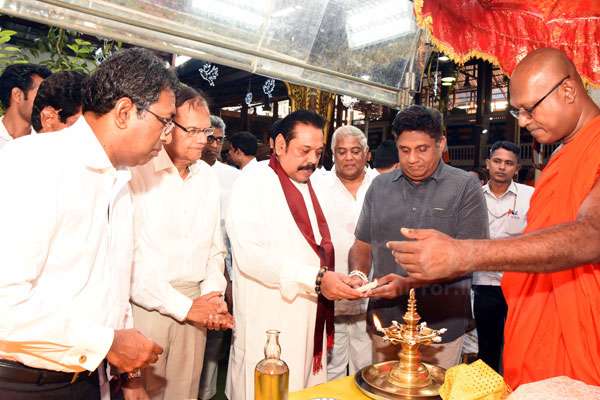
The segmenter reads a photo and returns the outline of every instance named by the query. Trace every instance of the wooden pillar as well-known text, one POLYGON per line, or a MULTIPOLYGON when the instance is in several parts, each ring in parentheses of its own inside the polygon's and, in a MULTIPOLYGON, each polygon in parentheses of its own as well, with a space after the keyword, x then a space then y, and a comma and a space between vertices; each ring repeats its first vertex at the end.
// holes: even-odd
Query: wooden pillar
POLYGON ((241 130, 246 131, 249 129, 248 109, 248 105, 244 102, 243 101, 241 109, 240 120, 241 130))
POLYGON ((484 128, 489 130, 490 124, 489 117, 491 110, 492 88, 492 75, 493 73, 492 64, 486 61, 478 61, 477 68, 477 97, 476 122, 472 129, 472 133, 475 147, 474 156, 474 167, 479 168, 481 164, 481 156, 488 157, 482 153, 487 144, 487 132, 483 134, 484 128))
POLYGON ((337 96, 336 105, 336 121, 335 126, 336 128, 342 126, 344 122, 343 116, 345 109, 344 105, 342 104, 340 96, 337 96))

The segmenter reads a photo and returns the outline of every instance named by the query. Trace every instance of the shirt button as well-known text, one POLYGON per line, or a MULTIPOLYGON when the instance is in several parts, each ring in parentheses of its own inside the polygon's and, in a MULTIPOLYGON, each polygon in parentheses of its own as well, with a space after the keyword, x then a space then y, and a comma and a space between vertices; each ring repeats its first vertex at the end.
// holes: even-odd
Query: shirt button
POLYGON ((81 355, 79 359, 79 363, 82 364, 86 362, 87 361, 87 357, 85 355, 81 355))

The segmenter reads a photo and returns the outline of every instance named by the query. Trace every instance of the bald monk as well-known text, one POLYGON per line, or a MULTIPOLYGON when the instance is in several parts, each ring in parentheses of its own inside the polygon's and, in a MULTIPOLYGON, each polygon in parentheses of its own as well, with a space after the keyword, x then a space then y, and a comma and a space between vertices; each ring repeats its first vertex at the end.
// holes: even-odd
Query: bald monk
POLYGON ((554 153, 536 185, 528 215, 526 234, 520 237, 497 240, 455 240, 436 231, 403 229, 403 235, 416 240, 388 243, 397 263, 402 265, 411 277, 427 281, 464 275, 474 271, 506 271, 502 284, 508 307, 505 335, 504 370, 506 380, 513 389, 522 384, 556 376, 565 375, 589 384, 600 385, 600 263, 600 184, 597 179, 600 172, 600 110, 589 97, 573 64, 562 52, 554 49, 539 49, 530 53, 516 68, 511 78, 510 93, 511 112, 538 142, 545 144, 562 142, 562 146, 554 153))

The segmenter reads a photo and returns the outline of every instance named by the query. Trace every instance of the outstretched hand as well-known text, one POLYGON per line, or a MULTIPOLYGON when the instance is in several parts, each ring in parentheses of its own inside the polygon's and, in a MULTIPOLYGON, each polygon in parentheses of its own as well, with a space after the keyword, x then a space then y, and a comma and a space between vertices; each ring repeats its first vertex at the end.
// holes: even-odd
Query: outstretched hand
POLYGON ((396 263, 402 266, 411 278, 423 281, 430 281, 458 277, 468 273, 469 250, 464 241, 456 240, 441 232, 431 229, 415 229, 401 228, 401 234, 411 240, 387 242, 386 246, 391 250, 396 263))

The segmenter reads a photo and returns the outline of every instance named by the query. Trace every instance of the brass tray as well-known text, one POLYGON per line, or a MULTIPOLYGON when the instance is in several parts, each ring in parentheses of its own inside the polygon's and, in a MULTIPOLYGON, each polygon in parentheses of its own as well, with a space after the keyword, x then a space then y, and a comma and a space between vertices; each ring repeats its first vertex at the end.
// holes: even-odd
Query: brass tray
POLYGON ((439 388, 444 383, 445 369, 425 363, 423 364, 428 368, 433 382, 429 386, 422 388, 407 389, 389 383, 386 378, 391 370, 399 361, 388 361, 365 367, 355 374, 355 382, 359 389, 367 396, 373 399, 379 400, 414 399, 440 399, 439 394, 439 388))

